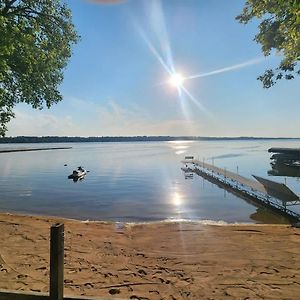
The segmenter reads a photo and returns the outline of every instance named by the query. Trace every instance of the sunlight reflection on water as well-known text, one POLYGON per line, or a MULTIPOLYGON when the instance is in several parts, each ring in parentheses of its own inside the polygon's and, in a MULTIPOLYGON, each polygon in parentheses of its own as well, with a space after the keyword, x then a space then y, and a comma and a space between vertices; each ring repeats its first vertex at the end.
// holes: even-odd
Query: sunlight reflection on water
MULTIPOLYGON (((177 141, 175 142, 121 143, 92 143, 70 144, 73 148, 68 150, 10 153, 0 154, 0 188, 1 192, 0 207, 1 211, 14 211, 27 213, 53 215, 79 219, 112 220, 123 222, 140 222, 173 219, 196 220, 207 220, 231 222, 266 222, 279 223, 286 222, 283 218, 261 209, 229 193, 224 198, 224 191, 216 186, 197 176, 186 179, 180 168, 184 155, 193 155, 202 160, 214 157, 214 165, 236 172, 237 166, 240 174, 249 178, 253 174, 267 178, 270 167, 270 156, 266 150, 272 146, 296 146, 299 142, 275 141, 177 141), (80 165, 91 171, 83 181, 75 183, 67 178, 74 168, 80 165), (250 148, 255 148, 256 152, 249 152, 250 148)), ((300 194, 300 185, 297 178, 288 178, 287 183, 296 193, 300 194)), ((279 182, 284 182, 284 176, 271 178, 279 182)), ((33 148, 36 145, 21 145, 33 148)))

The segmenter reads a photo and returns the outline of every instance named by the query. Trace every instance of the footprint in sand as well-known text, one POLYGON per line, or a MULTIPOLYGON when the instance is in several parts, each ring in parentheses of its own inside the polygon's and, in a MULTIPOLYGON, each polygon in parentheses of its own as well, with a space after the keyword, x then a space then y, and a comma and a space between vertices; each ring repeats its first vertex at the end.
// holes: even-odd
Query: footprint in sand
POLYGON ((144 253, 139 253, 141 252, 137 253, 136 252, 136 256, 146 257, 144 253))
POLYGON ((142 275, 147 275, 147 272, 145 270, 141 269, 140 270, 139 268, 138 273, 142 275))
POLYGON ((132 295, 132 297, 131 295, 129 299, 136 300, 149 300, 149 298, 145 297, 141 297, 134 295, 132 295))
POLYGON ((109 290, 109 294, 113 295, 121 293, 120 292, 120 290, 116 288, 112 288, 109 290))
POLYGON ((95 266, 91 266, 91 270, 94 272, 97 272, 98 271, 96 267, 95 266))
POLYGON ((70 284, 73 283, 73 280, 68 279, 64 279, 64 283, 66 284, 70 284))
POLYGON ((172 282, 168 279, 164 279, 160 277, 157 279, 159 279, 161 283, 169 284, 172 282))
POLYGON ((154 293, 158 295, 160 294, 159 291, 155 290, 150 290, 149 293, 154 293))

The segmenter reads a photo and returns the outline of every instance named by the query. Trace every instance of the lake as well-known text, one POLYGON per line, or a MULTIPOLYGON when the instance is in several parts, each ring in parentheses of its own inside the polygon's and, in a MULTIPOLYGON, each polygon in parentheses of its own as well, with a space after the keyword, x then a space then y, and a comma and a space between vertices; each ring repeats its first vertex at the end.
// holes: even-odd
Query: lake
MULTIPOLYGON (((181 170, 181 160, 187 155, 192 155, 199 159, 234 172, 250 178, 252 174, 280 182, 285 182, 295 193, 300 194, 300 183, 298 177, 275 176, 270 163, 270 154, 266 150, 271 147, 300 147, 300 140, 252 140, 250 141, 192 141, 158 142, 102 143, 33 144, 1 144, 0 149, 55 147, 71 146, 73 149, 25 152, 0 153, 0 192, 0 210, 4 212, 13 212, 42 215, 59 216, 84 220, 97 220, 127 222, 146 222, 168 220, 180 220, 208 222, 251 223, 287 223, 286 219, 265 209, 259 208, 195 175, 187 180, 181 170), (66 177, 79 165, 90 171, 82 181, 74 182, 66 177)), ((299 213, 299 205, 291 208, 299 213)))

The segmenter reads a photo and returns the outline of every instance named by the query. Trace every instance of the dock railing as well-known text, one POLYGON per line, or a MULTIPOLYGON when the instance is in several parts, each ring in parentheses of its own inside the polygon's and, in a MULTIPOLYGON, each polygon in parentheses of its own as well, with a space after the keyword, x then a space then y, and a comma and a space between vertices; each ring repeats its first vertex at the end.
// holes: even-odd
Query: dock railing
POLYGON ((201 162, 197 160, 185 160, 181 162, 186 164, 190 170, 203 177, 207 177, 221 184, 225 188, 229 188, 237 193, 250 198, 260 204, 267 207, 274 209, 278 212, 287 216, 293 219, 293 221, 298 222, 300 221, 300 214, 297 213, 280 204, 280 200, 267 194, 267 193, 262 184, 259 183, 229 171, 225 169, 222 169, 204 162, 201 162))

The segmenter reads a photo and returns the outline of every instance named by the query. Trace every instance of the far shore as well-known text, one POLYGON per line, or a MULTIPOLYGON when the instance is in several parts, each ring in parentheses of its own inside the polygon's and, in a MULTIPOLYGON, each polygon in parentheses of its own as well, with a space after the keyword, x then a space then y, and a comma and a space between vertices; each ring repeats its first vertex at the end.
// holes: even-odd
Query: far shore
POLYGON ((101 296, 107 299, 257 299, 299 299, 300 289, 300 230, 287 225, 205 225, 197 223, 177 222, 170 223, 130 224, 107 222, 90 222, 48 217, 30 216, 0 213, 0 289, 48 292, 49 275, 49 229, 52 223, 63 222, 65 225, 65 295, 82 295, 101 296))

